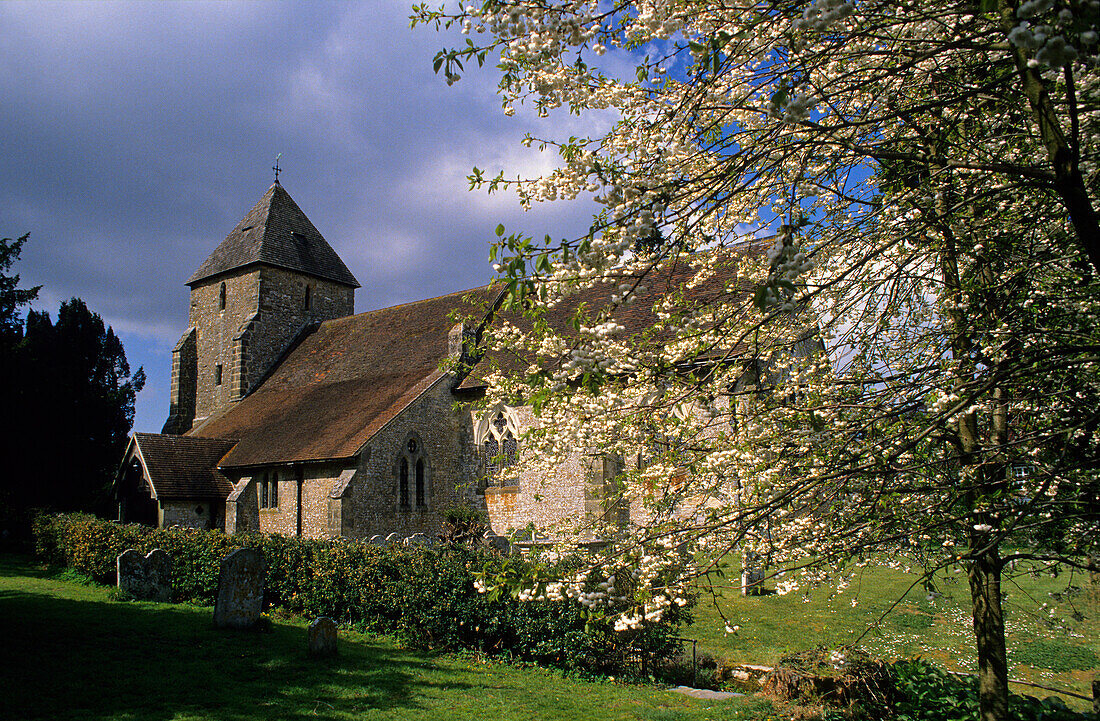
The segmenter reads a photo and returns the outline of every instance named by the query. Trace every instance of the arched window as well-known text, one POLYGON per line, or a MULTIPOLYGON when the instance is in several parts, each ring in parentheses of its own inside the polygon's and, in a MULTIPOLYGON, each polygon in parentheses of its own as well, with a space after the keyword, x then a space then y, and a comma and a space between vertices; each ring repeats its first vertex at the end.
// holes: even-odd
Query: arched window
POLYGON ((226 299, 227 293, 226 282, 221 282, 219 290, 219 299, 218 306, 219 310, 224 310, 226 307, 226 299))
POLYGON ((479 447, 483 470, 482 487, 492 486, 513 486, 518 484, 518 479, 508 477, 505 470, 515 465, 518 459, 518 427, 513 409, 505 407, 497 407, 486 413, 478 424, 475 434, 479 447))
POLYGON ((400 461, 399 482, 399 505, 403 508, 409 508, 409 465, 408 458, 403 456, 400 461))
POLYGON ((427 508, 430 495, 429 484, 429 465, 425 456, 423 447, 418 437, 410 435, 406 440, 401 450, 397 464, 398 486, 398 499, 399 507, 406 510, 427 508))

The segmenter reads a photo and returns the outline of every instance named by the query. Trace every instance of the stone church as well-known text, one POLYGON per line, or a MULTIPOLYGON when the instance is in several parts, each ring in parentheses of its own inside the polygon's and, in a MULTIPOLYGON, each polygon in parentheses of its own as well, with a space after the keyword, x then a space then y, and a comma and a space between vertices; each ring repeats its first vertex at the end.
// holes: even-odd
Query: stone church
MULTIPOLYGON (((525 408, 471 406, 487 390, 479 377, 478 328, 492 319, 501 291, 489 286, 355 315, 354 294, 359 282, 277 180, 187 281, 190 291, 189 326, 173 350, 170 413, 161 434, 134 433, 115 481, 121 521, 314 537, 439 534, 444 509, 460 506, 486 510, 492 530, 498 533, 598 515, 624 526, 641 507, 608 507, 607 491, 621 466, 581 449, 548 479, 493 481, 496 464, 511 465, 522 451, 517 442, 532 416, 525 408)), ((653 303, 663 284, 657 276, 649 300, 617 308, 615 319, 629 330, 648 328, 654 321, 653 303)), ((721 273, 692 291, 694 300, 746 299, 746 289, 721 273)), ((546 319, 564 329, 579 301, 595 309, 608 302, 607 293, 597 288, 552 311, 546 319)))
POLYGON ((133 433, 115 482, 120 520, 154 525, 251 530, 309 537, 438 534, 444 508, 463 506, 485 509, 496 532, 560 520, 599 506, 589 478, 592 464, 582 456, 564 467, 551 487, 531 488, 517 479, 505 487, 486 484, 491 465, 516 459, 525 409, 500 408, 474 412, 463 406, 483 394, 485 388, 474 375, 447 370, 468 355, 475 330, 453 319, 470 312, 472 299, 489 308, 500 291, 486 287, 355 315, 354 294, 359 282, 286 191, 277 181, 190 277, 189 327, 173 350, 170 413, 161 434, 133 433))

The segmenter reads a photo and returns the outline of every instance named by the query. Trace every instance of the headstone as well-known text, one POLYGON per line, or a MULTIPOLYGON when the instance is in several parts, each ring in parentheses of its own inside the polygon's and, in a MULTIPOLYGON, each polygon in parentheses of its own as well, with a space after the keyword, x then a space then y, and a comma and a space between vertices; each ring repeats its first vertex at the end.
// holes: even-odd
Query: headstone
POLYGON ((764 584, 766 576, 766 570, 763 563, 763 559, 756 552, 744 551, 742 561, 741 593, 745 596, 756 596, 764 594, 764 584))
POLYGON ((385 545, 385 538, 382 536, 377 534, 370 537, 369 543, 376 545, 385 545))
POLYGON ((511 549, 511 544, 508 538, 503 536, 498 535, 488 531, 484 536, 486 542, 489 547, 498 551, 503 554, 509 554, 511 549))
POLYGON ((308 626, 308 651, 310 656, 317 657, 327 657, 337 655, 337 626, 329 617, 318 617, 308 626))
POLYGON ((385 541, 388 544, 396 544, 402 542, 402 536, 394 532, 386 536, 385 541))
POLYGON ((258 549, 247 548, 235 550, 222 560, 220 569, 218 589, 214 610, 214 623, 217 628, 252 629, 259 621, 262 608, 264 579, 264 563, 262 554, 258 549))
POLYGON ((171 602, 171 555, 161 549, 154 549, 144 557, 135 549, 128 549, 116 558, 117 576, 117 585, 120 591, 135 599, 165 602, 171 602))
POLYGON ((432 541, 425 533, 415 533, 407 538, 404 542, 406 546, 432 546, 432 541))

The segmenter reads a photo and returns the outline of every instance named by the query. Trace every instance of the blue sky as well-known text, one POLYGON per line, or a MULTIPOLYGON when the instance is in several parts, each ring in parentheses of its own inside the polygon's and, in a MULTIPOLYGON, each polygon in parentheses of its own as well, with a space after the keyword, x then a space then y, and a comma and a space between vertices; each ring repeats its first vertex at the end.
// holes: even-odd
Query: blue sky
POLYGON ((588 227, 593 205, 556 203, 524 214, 512 196, 468 193, 465 177, 472 167, 526 174, 551 167, 555 159, 519 145, 524 133, 563 135, 583 132, 582 121, 563 113, 542 121, 520 112, 510 119, 501 114, 492 70, 471 73, 451 88, 431 72, 432 57, 449 40, 425 28, 409 29, 409 2, 82 3, 3 2, 0 10, 0 236, 32 235, 16 268, 25 285, 44 285, 35 308, 55 313, 61 300, 80 296, 121 335, 132 366, 143 365, 150 380, 138 400, 136 430, 158 432, 167 414, 171 347, 186 328, 188 290, 182 283, 271 185, 274 156, 281 152, 282 183, 364 286, 356 294, 356 310, 363 311, 477 286, 489 280, 488 247, 497 223, 536 235, 575 236, 588 227))

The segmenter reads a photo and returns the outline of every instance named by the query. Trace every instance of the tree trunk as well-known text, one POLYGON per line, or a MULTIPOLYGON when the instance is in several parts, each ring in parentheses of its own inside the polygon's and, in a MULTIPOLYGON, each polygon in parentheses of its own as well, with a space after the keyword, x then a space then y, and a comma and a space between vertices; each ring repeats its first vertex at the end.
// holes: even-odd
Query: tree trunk
POLYGON ((972 562, 968 573, 972 599, 973 619, 978 661, 980 718, 984 721, 1006 721, 1008 717, 1008 694, 1007 657, 1000 585, 1001 561, 996 547, 988 545, 989 533, 974 531, 971 537, 972 562))

